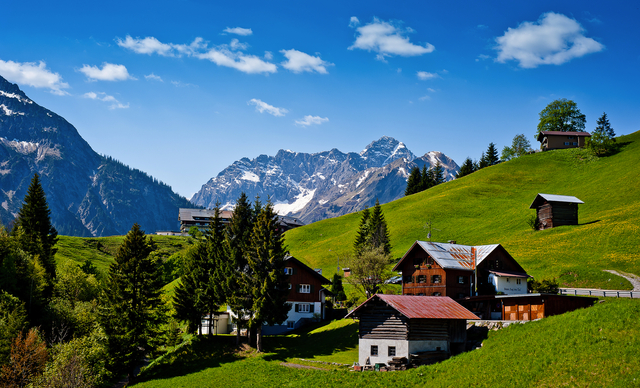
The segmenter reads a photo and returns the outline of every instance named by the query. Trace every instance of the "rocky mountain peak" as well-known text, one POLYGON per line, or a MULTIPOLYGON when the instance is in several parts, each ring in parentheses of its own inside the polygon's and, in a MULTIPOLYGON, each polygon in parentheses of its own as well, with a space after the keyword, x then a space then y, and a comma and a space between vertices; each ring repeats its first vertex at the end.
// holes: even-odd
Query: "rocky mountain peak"
POLYGON ((416 158, 415 157, 402 142, 388 136, 384 136, 379 139, 369 144, 364 150, 360 152, 360 156, 365 160, 368 167, 381 167, 392 162, 397 159, 404 158, 408 159, 410 161, 416 158))

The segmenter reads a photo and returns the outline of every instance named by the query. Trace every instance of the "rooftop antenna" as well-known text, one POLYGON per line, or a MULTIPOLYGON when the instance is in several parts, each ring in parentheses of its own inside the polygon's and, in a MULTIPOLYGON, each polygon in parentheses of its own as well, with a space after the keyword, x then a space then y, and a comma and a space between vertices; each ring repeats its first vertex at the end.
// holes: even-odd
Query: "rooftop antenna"
POLYGON ((423 230, 426 231, 428 230, 427 237, 429 240, 429 242, 431 242, 432 234, 432 229, 436 231, 442 231, 439 229, 432 228, 432 222, 430 218, 423 226, 423 230))

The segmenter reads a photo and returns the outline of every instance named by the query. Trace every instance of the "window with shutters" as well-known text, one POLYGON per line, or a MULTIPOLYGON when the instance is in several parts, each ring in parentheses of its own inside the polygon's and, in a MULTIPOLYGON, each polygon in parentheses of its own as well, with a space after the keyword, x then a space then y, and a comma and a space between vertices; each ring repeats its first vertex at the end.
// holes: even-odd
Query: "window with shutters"
POLYGON ((289 267, 285 267, 284 270, 285 275, 292 275, 293 273, 293 268, 289 267))
POLYGON ((465 276, 458 276, 458 283, 461 284, 465 284, 465 276))
POLYGON ((311 291, 311 285, 307 284, 300 284, 299 292, 302 293, 310 293, 311 291))
POLYGON ((287 329, 294 329, 295 327, 295 321, 287 321, 287 329))
POLYGON ((432 275, 431 278, 431 283, 441 283, 441 275, 432 275))

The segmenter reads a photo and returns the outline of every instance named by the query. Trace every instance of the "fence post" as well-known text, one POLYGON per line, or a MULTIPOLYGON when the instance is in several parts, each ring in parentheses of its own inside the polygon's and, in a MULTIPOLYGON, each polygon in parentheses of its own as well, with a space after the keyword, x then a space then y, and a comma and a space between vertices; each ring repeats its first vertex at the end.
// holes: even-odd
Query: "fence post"
POLYGON ((620 297, 620 293, 618 290, 617 295, 618 299, 620 297))

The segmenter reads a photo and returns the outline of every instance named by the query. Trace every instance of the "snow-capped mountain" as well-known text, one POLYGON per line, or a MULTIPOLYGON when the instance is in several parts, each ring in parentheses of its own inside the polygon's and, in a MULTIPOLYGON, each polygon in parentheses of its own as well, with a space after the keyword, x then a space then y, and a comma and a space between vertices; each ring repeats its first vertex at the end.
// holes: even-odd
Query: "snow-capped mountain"
POLYGON ((270 198, 279 214, 293 216, 307 223, 356 211, 373 206, 377 198, 382 204, 403 197, 408 175, 413 167, 435 166, 438 161, 444 167, 447 180, 453 179, 459 168, 455 162, 442 153, 433 151, 417 159, 402 142, 386 136, 371 143, 360 153, 344 153, 336 149, 312 154, 281 150, 274 156, 261 155, 254 159, 244 158, 235 162, 206 183, 191 199, 192 204, 212 208, 218 201, 224 209, 231 209, 242 191, 252 198, 259 196, 264 201, 270 198))
POLYGON ((15 85, 0 77, 0 221, 5 225, 11 225, 21 205, 35 171, 39 174, 51 212, 52 223, 60 235, 101 236, 126 234, 136 221, 148 234, 159 230, 176 230, 178 208, 191 206, 187 200, 173 192, 170 187, 157 181, 143 172, 126 166, 110 158, 97 154, 70 123, 60 116, 37 104, 15 85))

